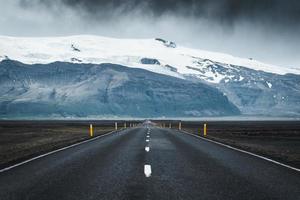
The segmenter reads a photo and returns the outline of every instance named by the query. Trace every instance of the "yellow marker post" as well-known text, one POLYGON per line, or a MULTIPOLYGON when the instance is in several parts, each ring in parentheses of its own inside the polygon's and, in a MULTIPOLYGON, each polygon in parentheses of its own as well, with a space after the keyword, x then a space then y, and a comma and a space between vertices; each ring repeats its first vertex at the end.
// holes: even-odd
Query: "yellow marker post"
POLYGON ((181 130, 181 122, 179 122, 179 130, 181 130))
POLYGON ((93 137, 94 133, 93 132, 93 126, 94 125, 90 124, 90 137, 93 137))
POLYGON ((118 130, 118 125, 116 121, 115 124, 115 130, 118 130))
POLYGON ((205 122, 204 127, 204 136, 208 135, 207 134, 207 124, 205 122))

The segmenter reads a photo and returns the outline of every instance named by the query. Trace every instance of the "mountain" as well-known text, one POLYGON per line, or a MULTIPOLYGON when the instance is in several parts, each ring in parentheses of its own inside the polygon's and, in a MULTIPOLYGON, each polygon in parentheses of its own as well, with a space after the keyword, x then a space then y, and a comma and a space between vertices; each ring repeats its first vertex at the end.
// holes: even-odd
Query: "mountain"
POLYGON ((1 117, 34 116, 82 117, 93 116, 162 117, 190 117, 235 115, 276 116, 286 116, 291 117, 300 116, 300 70, 296 68, 281 67, 262 63, 251 58, 246 59, 234 57, 230 55, 182 47, 174 42, 159 38, 153 39, 119 39, 85 35, 79 36, 43 38, 20 38, 0 36, 0 87, 0 113, 1 117))
MULTIPOLYGON (((237 106, 244 115, 265 116, 274 116, 291 117, 300 116, 300 75, 294 74, 282 74, 271 73, 239 66, 215 62, 205 60, 206 63, 203 67, 203 62, 198 62, 202 67, 200 72, 210 71, 217 75, 215 77, 221 77, 217 83, 209 84, 216 87, 219 90, 223 92, 233 104, 237 106)), ((192 75, 186 75, 189 79, 193 79, 199 82, 203 82, 203 77, 200 75, 192 75)), ((199 70, 199 68, 192 68, 195 70, 199 70)))
POLYGON ((5 117, 44 117, 48 116, 57 117, 87 117, 91 116, 154 117, 159 117, 166 116, 170 117, 201 116, 215 116, 234 115, 239 114, 239 110, 220 92, 216 89, 205 84, 199 83, 195 83, 181 79, 154 73, 142 69, 128 68, 120 65, 110 64, 80 64, 57 62, 49 64, 42 64, 28 65, 9 60, 5 60, 0 63, 0 82, 1 88, 0 93, 1 97, 0 102, 0 116, 5 117))

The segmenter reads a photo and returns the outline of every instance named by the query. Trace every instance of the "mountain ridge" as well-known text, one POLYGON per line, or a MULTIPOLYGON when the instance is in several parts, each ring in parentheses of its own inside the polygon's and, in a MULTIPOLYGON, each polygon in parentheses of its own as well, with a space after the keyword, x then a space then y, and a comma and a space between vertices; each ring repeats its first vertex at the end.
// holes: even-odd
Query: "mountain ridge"
MULTIPOLYGON (((282 68, 261 63, 252 59, 242 59, 223 54, 209 52, 182 47, 174 42, 165 40, 160 38, 152 39, 118 39, 93 36, 80 36, 64 37, 42 38, 22 38, 6 37, 0 36, 0 60, 2 60, 2 70, 5 62, 15 64, 8 66, 13 67, 19 64, 29 67, 33 67, 36 72, 40 72, 44 67, 57 66, 62 70, 63 66, 70 65, 81 65, 83 74, 85 66, 94 65, 108 65, 112 66, 117 65, 126 67, 135 70, 139 69, 149 71, 148 76, 154 76, 161 75, 176 79, 178 83, 189 82, 192 84, 201 84, 201 87, 207 86, 216 90, 228 99, 229 103, 233 104, 239 111, 239 114, 254 116, 284 116, 289 117, 300 116, 300 76, 297 69, 286 68, 282 68), (247 63, 252 65, 249 67, 242 65, 247 63)), ((205 113, 198 112, 190 112, 189 116, 205 116, 205 113)), ((81 99, 86 91, 82 90, 75 98, 81 99)), ((174 92, 178 91, 177 95, 184 94, 184 91, 173 88, 174 92)), ((41 87, 33 82, 30 87, 41 87)), ((108 101, 108 95, 100 101, 108 101)), ((59 77, 54 79, 59 83, 61 81, 59 77)), ((81 79, 79 78, 75 85, 81 83, 81 79)), ((166 94, 164 98, 172 98, 166 94)), ((38 101, 38 96, 34 96, 28 98, 35 97, 38 101)), ((51 74, 53 69, 48 69, 51 74)), ((158 88, 164 88, 163 84, 158 88)), ((53 95, 57 93, 57 91, 53 91, 53 95)), ((16 100, 21 96, 15 96, 16 100)), ((20 68, 19 73, 23 73, 20 68)), ((180 84, 175 86, 180 88, 180 84)), ((195 92, 195 96, 200 95, 195 92)), ((124 77, 130 77, 128 74, 124 77)), ((14 82, 10 82, 11 86, 14 82)), ((144 84, 140 79, 142 85, 144 84)))
POLYGON ((120 39, 89 35, 81 35, 77 36, 53 37, 42 37, 36 38, 32 37, 26 38, 0 36, 0 60, 7 58, 20 61, 27 64, 36 64, 34 63, 46 64, 57 61, 68 62, 92 63, 96 64, 107 63, 113 63, 133 67, 137 67, 156 72, 176 76, 176 74, 164 70, 164 66, 167 65, 177 68, 177 75, 195 73, 189 70, 186 66, 192 66, 199 61, 199 59, 222 63, 228 65, 236 65, 272 73, 283 74, 289 73, 300 74, 300 69, 276 66, 262 63, 253 59, 236 57, 227 54, 188 48, 179 45, 174 42, 158 38, 154 39, 120 39), (154 58, 161 62, 161 67, 153 68, 155 66, 148 66, 144 65, 139 61, 143 58, 154 58))

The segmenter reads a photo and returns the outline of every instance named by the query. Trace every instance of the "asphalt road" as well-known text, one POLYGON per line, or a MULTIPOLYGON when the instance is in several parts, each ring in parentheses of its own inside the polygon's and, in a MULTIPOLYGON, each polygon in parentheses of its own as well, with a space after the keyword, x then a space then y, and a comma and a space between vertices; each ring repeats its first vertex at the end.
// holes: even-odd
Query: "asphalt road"
POLYGON ((155 200, 162 199, 198 199, 220 199, 224 200, 269 199, 300 200, 300 173, 253 156, 243 153, 173 130, 150 127, 150 131, 145 127, 128 129, 102 137, 98 139, 64 150, 0 173, 0 200, 19 199, 25 200, 29 199, 44 200, 53 199, 57 200, 72 199, 88 200, 93 199, 101 200, 106 199, 151 199, 155 200))

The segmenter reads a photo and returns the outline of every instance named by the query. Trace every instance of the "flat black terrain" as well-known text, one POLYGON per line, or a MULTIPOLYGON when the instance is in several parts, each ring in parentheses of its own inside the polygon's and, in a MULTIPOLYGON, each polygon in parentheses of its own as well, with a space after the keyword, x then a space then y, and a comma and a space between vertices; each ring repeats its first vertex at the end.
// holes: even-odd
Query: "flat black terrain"
POLYGON ((227 144, 259 154, 293 166, 299 168, 300 168, 300 121, 224 121, 194 122, 184 121, 181 128, 191 133, 203 136, 203 124, 207 123, 207 136, 205 137, 227 144))
MULTIPOLYGON (((24 160, 71 144, 90 138, 89 133, 89 125, 94 124, 94 135, 97 136, 108 132, 114 130, 114 122, 110 121, 64 121, 46 120, 44 121, 0 121, 0 169, 20 162, 24 160)), ((119 124, 123 126, 123 123, 119 124)))

